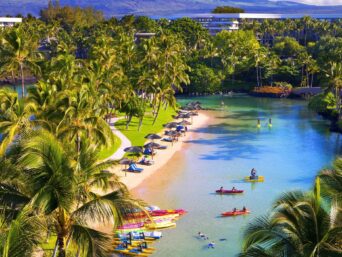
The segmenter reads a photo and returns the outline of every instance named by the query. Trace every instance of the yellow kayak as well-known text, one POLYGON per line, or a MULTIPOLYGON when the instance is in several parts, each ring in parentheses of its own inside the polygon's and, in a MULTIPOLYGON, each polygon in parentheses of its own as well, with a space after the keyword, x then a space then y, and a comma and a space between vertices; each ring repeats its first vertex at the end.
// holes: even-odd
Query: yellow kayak
POLYGON ((131 252, 127 249, 115 249, 114 252, 123 254, 133 256, 142 256, 147 257, 151 254, 150 253, 136 252, 131 252))
POLYGON ((176 223, 168 221, 163 221, 165 222, 155 223, 151 223, 145 224, 145 227, 149 229, 159 229, 172 227, 176 226, 176 223))
POLYGON ((247 176, 243 179, 247 182, 264 182, 264 176, 257 176, 257 178, 253 179, 250 178, 250 176, 247 176))

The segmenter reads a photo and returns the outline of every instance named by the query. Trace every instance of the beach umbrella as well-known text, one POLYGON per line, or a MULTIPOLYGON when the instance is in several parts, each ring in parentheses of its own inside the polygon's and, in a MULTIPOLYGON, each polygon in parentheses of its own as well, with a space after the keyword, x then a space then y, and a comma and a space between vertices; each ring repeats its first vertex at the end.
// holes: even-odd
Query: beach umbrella
POLYGON ((180 122, 179 121, 178 125, 187 126, 187 125, 191 125, 191 122, 187 121, 188 120, 184 120, 180 122))
POLYGON ((148 147, 153 148, 159 148, 161 145, 157 143, 153 142, 151 142, 144 145, 145 148, 150 148, 148 147))
POLYGON ((156 134, 155 134, 151 133, 153 134, 148 134, 148 135, 144 137, 147 139, 153 140, 157 139, 161 139, 161 136, 160 136, 156 134))
POLYGON ((126 166, 131 164, 132 162, 132 160, 127 158, 124 158, 120 160, 119 163, 123 165, 124 165, 125 175, 126 177, 127 175, 127 171, 126 166))
POLYGON ((190 116, 187 112, 186 114, 180 114, 176 117, 184 119, 190 118, 190 116))
POLYGON ((171 122, 164 125, 165 128, 170 128, 168 129, 172 128, 176 128, 178 126, 177 122, 171 122))
POLYGON ((143 148, 140 146, 130 146, 132 147, 128 147, 124 149, 125 152, 136 153, 141 153, 143 152, 143 148))
POLYGON ((126 158, 124 158, 120 160, 119 163, 123 165, 129 165, 132 161, 133 160, 126 158))
POLYGON ((189 112, 189 115, 192 116, 198 116, 198 113, 196 112, 189 112))

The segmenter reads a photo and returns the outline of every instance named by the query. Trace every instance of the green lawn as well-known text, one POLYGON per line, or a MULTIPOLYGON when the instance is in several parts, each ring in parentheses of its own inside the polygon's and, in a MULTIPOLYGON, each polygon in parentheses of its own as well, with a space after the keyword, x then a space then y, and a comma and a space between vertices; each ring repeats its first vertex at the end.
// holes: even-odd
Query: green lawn
POLYGON ((121 144, 121 140, 116 135, 112 134, 112 136, 110 144, 108 147, 101 150, 98 155, 101 160, 103 160, 109 157, 115 153, 117 151, 121 144))
POLYGON ((138 130, 139 121, 138 118, 133 118, 131 123, 128 129, 126 131, 126 120, 124 119, 120 120, 116 122, 115 127, 119 129, 131 142, 133 146, 142 146, 146 141, 145 136, 150 133, 160 133, 163 129, 163 124, 167 123, 173 120, 172 115, 176 114, 175 110, 169 107, 165 110, 161 109, 158 117, 155 124, 152 126, 153 121, 153 117, 151 111, 148 111, 144 117, 142 126, 140 132, 138 130))

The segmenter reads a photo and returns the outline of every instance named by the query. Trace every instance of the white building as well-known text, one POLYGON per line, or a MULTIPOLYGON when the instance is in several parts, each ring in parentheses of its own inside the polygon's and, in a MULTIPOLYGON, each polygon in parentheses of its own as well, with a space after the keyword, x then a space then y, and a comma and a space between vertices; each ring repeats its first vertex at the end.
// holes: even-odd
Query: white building
POLYGON ((223 30, 239 30, 239 21, 244 20, 257 20, 261 21, 267 19, 299 19, 304 17, 309 16, 315 19, 328 20, 342 19, 342 13, 334 14, 279 14, 257 13, 238 13, 222 14, 206 13, 201 14, 188 14, 176 15, 169 18, 172 20, 177 19, 183 17, 188 17, 200 23, 209 30, 211 34, 215 34, 223 30))
POLYGON ((12 17, 0 17, 0 27, 3 27, 12 26, 17 23, 21 23, 22 22, 22 18, 12 17))

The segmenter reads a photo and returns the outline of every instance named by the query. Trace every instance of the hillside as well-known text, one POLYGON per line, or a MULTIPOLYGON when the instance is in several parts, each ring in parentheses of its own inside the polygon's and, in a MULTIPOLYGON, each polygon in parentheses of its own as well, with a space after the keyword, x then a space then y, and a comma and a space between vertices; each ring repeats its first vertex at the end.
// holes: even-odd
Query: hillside
MULTIPOLYGON (((238 1, 226 0, 173 0, 171 1, 161 0, 99 0, 95 1, 91 0, 60 0, 61 5, 78 5, 83 7, 90 6, 104 12, 107 17, 114 16, 121 16, 126 14, 145 15, 160 17, 178 14, 208 12, 217 6, 222 5, 228 5, 242 8, 249 12, 255 12, 296 13, 300 12, 309 13, 342 13, 342 6, 315 6, 283 1, 280 2, 264 0, 242 0, 238 1)), ((39 15, 39 10, 47 5, 48 0, 0 0, 0 15, 13 15, 30 13, 35 15, 39 15)))

